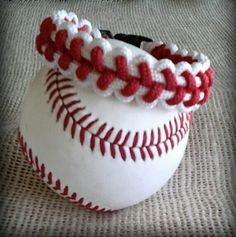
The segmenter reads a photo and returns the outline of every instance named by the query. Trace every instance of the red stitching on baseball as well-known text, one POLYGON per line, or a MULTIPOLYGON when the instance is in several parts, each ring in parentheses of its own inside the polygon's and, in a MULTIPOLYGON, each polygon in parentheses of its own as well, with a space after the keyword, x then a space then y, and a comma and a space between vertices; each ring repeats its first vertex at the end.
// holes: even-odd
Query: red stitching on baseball
POLYGON ((73 192, 70 196, 71 191, 67 185, 62 185, 62 183, 60 179, 58 179, 54 180, 54 177, 52 172, 51 171, 47 171, 45 164, 41 164, 37 156, 34 156, 31 148, 27 149, 27 144, 22 135, 19 129, 17 129, 17 134, 19 143, 22 149, 22 152, 26 160, 34 169, 37 175, 46 182, 49 187, 65 198, 67 198, 75 203, 80 207, 93 211, 100 212, 112 212, 113 210, 100 207, 99 205, 96 205, 91 202, 86 202, 84 198, 85 197, 78 197, 77 192, 73 192))
MULTIPOLYGON (((184 124, 184 114, 179 114, 178 117, 180 124, 179 126, 175 116, 174 123, 171 121, 164 125, 164 140, 162 141, 163 133, 162 135, 160 127, 157 128, 157 133, 158 139, 156 144, 154 144, 154 130, 152 129, 150 133, 150 140, 148 144, 147 139, 147 130, 142 133, 136 132, 133 138, 131 147, 125 145, 130 137, 130 131, 126 132, 126 135, 121 129, 114 135, 114 127, 108 128, 107 123, 104 123, 98 127, 96 132, 90 132, 90 129, 98 123, 99 119, 97 118, 92 118, 92 114, 85 111, 86 107, 81 105, 82 103, 80 99, 73 97, 78 94, 66 90, 74 88, 72 80, 50 70, 47 74, 45 87, 46 87, 45 93, 49 95, 49 103, 51 100, 52 111, 54 111, 56 115, 56 120, 58 121, 62 118, 63 131, 69 130, 72 138, 76 138, 76 130, 79 129, 78 140, 81 145, 84 145, 85 138, 87 133, 90 135, 89 148, 93 151, 95 147, 98 147, 103 157, 106 152, 110 151, 111 157, 116 158, 118 150, 120 157, 125 161, 129 155, 134 162, 136 159, 136 154, 134 149, 138 149, 140 156, 145 161, 147 157, 153 160, 154 156, 150 146, 155 146, 160 157, 163 152, 161 146, 162 142, 167 153, 169 149, 174 149, 173 135, 177 137, 177 142, 179 143, 187 132, 189 128, 189 123, 184 124), (64 98, 70 98, 70 101, 66 103, 64 98), (79 119, 75 119, 74 115, 79 115, 79 119), (70 119, 72 121, 71 126, 68 127, 70 119), (109 150, 106 149, 106 142, 109 146, 109 150), (63 112, 65 114, 63 119, 62 116, 63 112), (108 140, 113 136, 113 140, 108 140), (122 136, 125 136, 122 142, 122 136), (82 125, 86 123, 88 125, 82 125), (128 147, 128 150, 124 149, 128 147)), ((186 120, 190 122, 191 117, 190 113, 186 113, 186 120)))

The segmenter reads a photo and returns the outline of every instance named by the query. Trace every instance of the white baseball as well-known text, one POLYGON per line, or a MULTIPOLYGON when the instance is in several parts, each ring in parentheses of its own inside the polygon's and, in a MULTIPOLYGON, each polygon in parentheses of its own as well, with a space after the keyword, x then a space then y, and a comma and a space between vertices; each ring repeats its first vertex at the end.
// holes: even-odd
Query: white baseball
POLYGON ((138 105, 134 102, 122 103, 113 96, 106 98, 99 96, 90 88, 82 88, 75 78, 68 78, 49 68, 43 67, 31 83, 23 103, 21 120, 19 130, 19 137, 23 152, 29 162, 46 183, 59 194, 66 197, 80 206, 97 211, 107 211, 121 209, 139 203, 160 189, 169 179, 177 168, 183 156, 186 147, 191 119, 191 113, 181 113, 175 109, 166 109, 158 106, 153 109, 148 109, 138 105))

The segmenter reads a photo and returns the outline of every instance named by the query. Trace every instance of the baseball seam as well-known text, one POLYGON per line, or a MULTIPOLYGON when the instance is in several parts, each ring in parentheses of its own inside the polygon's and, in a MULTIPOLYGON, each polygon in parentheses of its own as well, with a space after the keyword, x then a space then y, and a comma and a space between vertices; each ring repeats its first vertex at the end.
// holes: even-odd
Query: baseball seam
POLYGON ((21 146, 23 155, 28 163, 32 166, 38 176, 53 190, 61 196, 68 199, 73 202, 80 207, 93 211, 100 212, 111 212, 115 210, 113 210, 101 207, 89 201, 86 201, 84 197, 79 196, 76 192, 71 192, 68 185, 63 185, 61 180, 59 178, 55 180, 55 178, 52 172, 51 171, 47 171, 47 168, 44 163, 40 163, 38 156, 34 156, 32 149, 28 147, 27 143, 24 139, 24 138, 19 129, 17 129, 17 135, 20 146, 21 146))
POLYGON ((178 114, 174 119, 163 125, 163 130, 159 126, 156 130, 152 129, 151 132, 144 131, 141 133, 137 131, 132 139, 129 132, 124 132, 121 128, 116 134, 113 127, 109 127, 107 123, 98 124, 99 118, 94 118, 92 113, 87 111, 81 100, 80 100, 72 82, 72 79, 64 77, 60 72, 50 69, 47 73, 45 84, 46 89, 45 92, 48 97, 48 103, 51 103, 51 110, 56 116, 56 121, 62 123, 64 131, 69 130, 72 139, 77 139, 82 146, 87 145, 92 151, 97 150, 104 156, 108 151, 113 159, 119 155, 124 161, 129 157, 134 161, 140 156, 144 161, 148 158, 153 159, 156 153, 159 158, 163 152, 167 153, 169 149, 173 149, 183 138, 189 129, 191 121, 191 113, 178 114), (131 144, 131 146, 127 145, 128 139, 131 144))

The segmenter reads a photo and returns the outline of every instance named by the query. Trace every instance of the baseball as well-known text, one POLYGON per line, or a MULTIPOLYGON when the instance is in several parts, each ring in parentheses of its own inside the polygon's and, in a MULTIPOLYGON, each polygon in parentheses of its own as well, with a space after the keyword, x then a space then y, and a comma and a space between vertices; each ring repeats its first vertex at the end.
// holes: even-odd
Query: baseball
POLYGON ((188 139, 189 131, 192 119, 192 111, 197 109, 205 101, 209 95, 207 88, 211 86, 211 70, 208 58, 202 54, 190 53, 178 50, 175 45, 166 45, 170 52, 169 58, 157 59, 157 48, 164 43, 144 43, 141 49, 116 39, 103 39, 98 29, 92 27, 88 20, 80 20, 74 15, 61 11, 42 24, 40 30, 44 37, 36 39, 37 49, 47 62, 32 81, 24 98, 18 134, 23 153, 26 159, 47 185, 60 195, 68 198, 77 205, 95 211, 112 211, 128 207, 144 200, 159 190, 171 177, 179 165, 184 154, 188 139), (60 32, 67 30, 65 40, 58 36, 60 32), (75 47, 74 38, 81 41, 75 47), (208 82, 204 84, 203 79, 208 77, 208 82), (46 39, 51 39, 49 44, 46 39), (83 44, 79 44, 83 39, 83 44), (65 53, 68 48, 69 53, 65 53))

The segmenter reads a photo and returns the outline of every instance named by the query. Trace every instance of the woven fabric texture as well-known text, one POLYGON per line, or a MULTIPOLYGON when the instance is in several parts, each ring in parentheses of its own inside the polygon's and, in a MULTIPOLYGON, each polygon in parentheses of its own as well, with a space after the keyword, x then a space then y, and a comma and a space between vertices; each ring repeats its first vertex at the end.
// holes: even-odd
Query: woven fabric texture
POLYGON ((0 82, 1 94, 0 119, 1 123, 0 150, 0 236, 182 236, 236 236, 236 171, 236 148, 235 93, 236 83, 235 76, 234 35, 236 4, 231 0, 195 1, 150 1, 35 1, 0 1, 0 24, 1 36, 0 55, 1 59, 0 68, 1 78, 0 82), (35 50, 34 40, 37 33, 39 22, 47 15, 58 9, 64 9, 68 11, 74 11, 77 15, 86 18, 99 28, 108 29, 115 33, 141 34, 150 38, 175 43, 180 46, 188 49, 200 51, 209 56, 216 73, 216 79, 209 103, 201 108, 193 114, 193 123, 185 156, 175 174, 161 190, 145 201, 135 206, 109 214, 98 214, 81 209, 54 193, 37 177, 32 169, 22 158, 21 150, 17 142, 15 129, 19 123, 21 105, 30 81, 43 64, 35 50))

